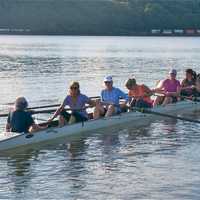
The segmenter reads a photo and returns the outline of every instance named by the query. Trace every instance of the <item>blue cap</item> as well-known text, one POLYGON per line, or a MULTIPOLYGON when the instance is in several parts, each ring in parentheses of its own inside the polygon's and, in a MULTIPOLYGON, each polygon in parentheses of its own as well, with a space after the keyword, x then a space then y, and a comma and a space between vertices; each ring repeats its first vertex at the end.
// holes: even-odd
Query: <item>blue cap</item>
POLYGON ((169 72, 169 74, 172 74, 177 75, 177 71, 175 69, 171 69, 169 72))

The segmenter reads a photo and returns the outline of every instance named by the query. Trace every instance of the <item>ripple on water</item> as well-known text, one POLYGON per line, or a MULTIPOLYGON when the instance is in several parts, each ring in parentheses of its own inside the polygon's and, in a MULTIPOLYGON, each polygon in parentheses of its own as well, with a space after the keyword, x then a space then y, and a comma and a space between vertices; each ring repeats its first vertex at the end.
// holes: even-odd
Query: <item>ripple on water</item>
MULTIPOLYGON (((97 132, 56 143, 35 146, 25 150, 0 157, 0 199, 139 199, 186 199, 199 199, 200 146, 199 124, 166 119, 162 121, 152 123, 145 127, 137 129, 112 130, 103 132, 97 132)), ((136 77, 138 82, 147 84, 151 87, 155 87, 155 82, 163 78, 172 66, 178 70, 178 78, 182 79, 185 68, 193 68, 198 71, 200 38, 182 38, 98 37, 49 37, 41 36, 35 37, 15 36, 11 37, 1 36, 0 41, 0 111, 5 112, 17 96, 22 95, 27 96, 31 106, 61 102, 66 94, 69 82, 75 79, 81 82, 81 91, 91 96, 99 95, 102 85, 102 78, 108 74, 113 75, 115 85, 123 89, 125 80, 133 73, 136 77)), ((6 119, 0 119, 0 130, 4 129, 6 119)), ((41 118, 47 119, 50 115, 40 115, 41 118)), ((199 118, 199 114, 186 117, 199 118)))

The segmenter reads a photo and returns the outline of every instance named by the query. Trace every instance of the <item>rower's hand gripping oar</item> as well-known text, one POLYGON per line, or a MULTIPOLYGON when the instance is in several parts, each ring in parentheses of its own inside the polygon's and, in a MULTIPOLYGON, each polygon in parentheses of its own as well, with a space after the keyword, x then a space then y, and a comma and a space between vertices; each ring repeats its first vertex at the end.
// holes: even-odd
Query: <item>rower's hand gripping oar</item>
POLYGON ((141 108, 133 107, 129 109, 132 109, 130 110, 137 111, 143 113, 152 114, 160 116, 174 119, 178 119, 181 120, 195 123, 199 123, 200 125, 200 121, 187 118, 173 115, 162 113, 154 111, 150 110, 152 109, 141 108))

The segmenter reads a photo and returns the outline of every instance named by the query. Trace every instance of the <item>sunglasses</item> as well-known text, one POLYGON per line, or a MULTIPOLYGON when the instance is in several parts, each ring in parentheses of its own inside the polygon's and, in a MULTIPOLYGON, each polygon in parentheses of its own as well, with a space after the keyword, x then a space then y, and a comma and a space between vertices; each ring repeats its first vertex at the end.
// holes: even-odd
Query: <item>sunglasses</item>
POLYGON ((76 90, 80 88, 77 87, 70 87, 71 90, 76 90))
POLYGON ((106 81, 103 83, 107 84, 111 84, 113 82, 106 81))

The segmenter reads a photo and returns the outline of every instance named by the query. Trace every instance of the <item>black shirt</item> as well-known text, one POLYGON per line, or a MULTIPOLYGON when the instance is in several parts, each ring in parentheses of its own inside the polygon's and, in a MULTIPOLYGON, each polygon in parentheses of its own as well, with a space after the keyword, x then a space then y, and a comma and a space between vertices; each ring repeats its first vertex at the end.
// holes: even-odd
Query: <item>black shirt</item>
POLYGON ((17 132, 21 133, 24 132, 28 132, 29 129, 32 124, 34 124, 34 121, 30 113, 22 110, 18 110, 10 112, 7 119, 7 123, 9 123, 11 128, 12 133, 13 132, 17 132))

